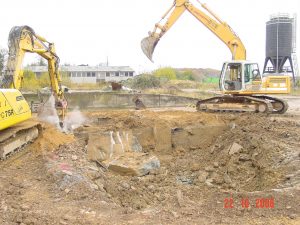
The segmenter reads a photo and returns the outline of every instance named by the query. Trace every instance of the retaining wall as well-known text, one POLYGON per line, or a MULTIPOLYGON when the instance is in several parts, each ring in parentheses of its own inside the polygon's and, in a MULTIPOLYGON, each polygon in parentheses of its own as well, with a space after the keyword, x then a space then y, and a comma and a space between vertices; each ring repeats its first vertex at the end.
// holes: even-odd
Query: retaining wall
MULTIPOLYGON (((121 93, 107 92, 72 92, 70 93, 65 93, 66 99, 67 97, 69 107, 71 108, 78 107, 82 109, 97 108, 132 108, 135 106, 132 100, 136 94, 121 93)), ((147 107, 176 107, 185 106, 189 104, 196 104, 197 99, 193 98, 179 96, 167 95, 163 94, 159 95, 151 94, 138 94, 139 97, 147 107)), ((24 96, 29 103, 33 101, 39 101, 38 95, 33 93, 25 93, 24 96)), ((49 98, 49 94, 40 94, 41 98, 45 101, 49 98)))

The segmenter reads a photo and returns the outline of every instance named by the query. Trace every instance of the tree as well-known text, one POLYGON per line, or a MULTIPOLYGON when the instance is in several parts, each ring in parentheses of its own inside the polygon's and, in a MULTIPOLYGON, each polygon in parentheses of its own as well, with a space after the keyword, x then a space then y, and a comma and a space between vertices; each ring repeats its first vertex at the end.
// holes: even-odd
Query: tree
POLYGON ((42 57, 38 55, 34 58, 36 58, 36 61, 30 64, 30 66, 47 66, 47 64, 46 60, 42 57))
POLYGON ((6 57, 8 53, 6 49, 2 48, 0 48, 0 75, 1 75, 4 69, 5 65, 6 57))
POLYGON ((176 73, 175 69, 174 69, 170 67, 163 67, 161 68, 160 68, 154 71, 154 75, 159 78, 164 78, 170 80, 175 80, 176 78, 176 73))
POLYGON ((36 77, 35 73, 29 70, 25 70, 23 73, 23 78, 22 89, 29 90, 36 90, 40 88, 39 85, 38 79, 36 77))
POLYGON ((38 58, 38 66, 46 66, 47 65, 45 61, 45 59, 40 56, 38 58))
POLYGON ((62 81, 62 84, 69 87, 69 85, 70 87, 72 82, 69 75, 69 72, 65 71, 61 71, 60 73, 62 81))
MULTIPOLYGON (((40 77, 38 79, 39 86, 42 88, 46 87, 50 87, 50 80, 49 73, 47 72, 43 72, 45 73, 42 73, 40 77)), ((60 73, 62 80, 62 84, 66 86, 70 86, 71 85, 71 81, 69 75, 68 77, 68 72, 62 71, 60 73)))
POLYGON ((47 72, 43 72, 45 73, 42 73, 40 77, 38 79, 39 86, 43 88, 44 87, 49 87, 50 85, 50 80, 49 73, 47 72))

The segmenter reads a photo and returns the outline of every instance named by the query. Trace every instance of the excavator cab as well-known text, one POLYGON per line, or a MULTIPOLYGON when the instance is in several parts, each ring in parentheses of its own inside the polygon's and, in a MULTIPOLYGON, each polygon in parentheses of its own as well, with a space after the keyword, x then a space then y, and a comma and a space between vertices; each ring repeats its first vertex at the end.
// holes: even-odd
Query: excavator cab
POLYGON ((262 77, 259 70, 258 64, 247 61, 239 61, 235 60, 233 61, 229 61, 224 63, 221 73, 220 80, 220 89, 226 93, 224 94, 241 94, 246 91, 258 91, 261 87, 262 81, 262 77))

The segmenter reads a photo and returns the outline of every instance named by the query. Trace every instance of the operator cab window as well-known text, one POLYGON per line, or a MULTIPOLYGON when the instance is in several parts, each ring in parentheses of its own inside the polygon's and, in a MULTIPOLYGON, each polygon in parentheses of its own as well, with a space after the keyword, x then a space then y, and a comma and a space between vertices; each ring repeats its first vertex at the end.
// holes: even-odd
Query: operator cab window
POLYGON ((254 64, 245 64, 244 73, 244 77, 245 83, 252 83, 254 81, 260 81, 261 79, 261 78, 258 66, 256 63, 252 63, 254 64))
POLYGON ((242 88, 242 65, 239 63, 228 63, 226 67, 227 68, 223 68, 223 73, 225 77, 224 78, 224 84, 225 90, 241 90, 242 88))

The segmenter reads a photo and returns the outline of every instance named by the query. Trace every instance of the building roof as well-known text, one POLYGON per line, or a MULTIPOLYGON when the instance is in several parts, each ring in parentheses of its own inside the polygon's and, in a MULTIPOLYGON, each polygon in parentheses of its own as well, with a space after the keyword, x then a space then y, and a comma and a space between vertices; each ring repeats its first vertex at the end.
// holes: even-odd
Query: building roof
MULTIPOLYGON (((122 71, 129 72, 134 72, 134 71, 131 67, 127 66, 60 66, 60 70, 62 71, 75 72, 118 72, 122 71)), ((29 66, 25 68, 34 72, 44 72, 48 71, 48 66, 29 66)))

